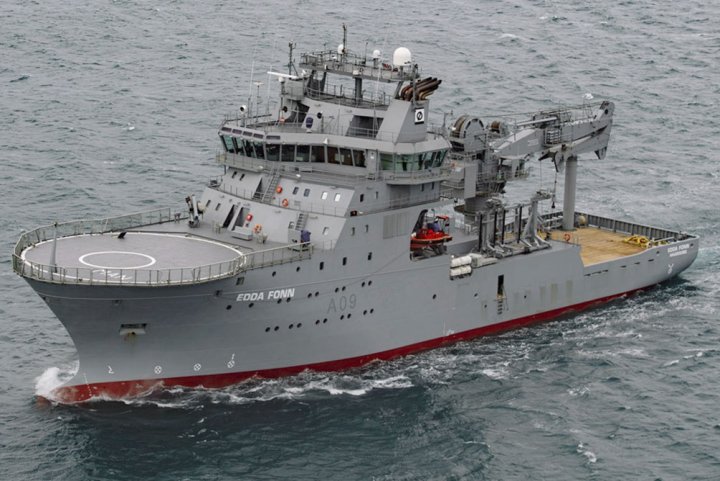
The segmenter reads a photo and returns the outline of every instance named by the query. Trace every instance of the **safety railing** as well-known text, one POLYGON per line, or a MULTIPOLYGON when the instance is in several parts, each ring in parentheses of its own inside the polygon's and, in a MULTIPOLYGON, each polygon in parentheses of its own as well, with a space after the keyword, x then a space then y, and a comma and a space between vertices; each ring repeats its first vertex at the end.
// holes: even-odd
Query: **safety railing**
POLYGON ((166 222, 171 221, 177 221, 187 218, 187 213, 180 211, 175 211, 171 208, 163 208, 155 210, 102 219, 72 221, 53 225, 43 226, 22 234, 15 247, 14 254, 19 256, 28 247, 35 244, 57 238, 87 234, 99 234, 166 222))
POLYGON ((135 269, 71 267, 52 266, 26 260, 19 255, 13 255, 13 269, 20 276, 43 282, 62 284, 99 285, 150 287, 170 286, 199 284, 231 277, 248 270, 298 261, 311 257, 314 246, 307 242, 282 246, 260 251, 239 254, 233 260, 193 267, 158 269, 135 269))
POLYGON ((174 212, 170 207, 151 211, 131 214, 104 219, 75 221, 40 227, 22 234, 15 247, 12 258, 13 270, 20 276, 44 282, 67 284, 155 286, 197 284, 233 276, 241 272, 266 266, 301 260, 312 255, 312 245, 308 243, 293 244, 249 253, 239 253, 236 258, 223 262, 191 267, 159 269, 135 269, 72 267, 53 266, 31 261, 23 258, 23 253, 26 249, 39 243, 66 237, 114 232, 172 221, 177 222, 188 217, 186 212, 174 212))

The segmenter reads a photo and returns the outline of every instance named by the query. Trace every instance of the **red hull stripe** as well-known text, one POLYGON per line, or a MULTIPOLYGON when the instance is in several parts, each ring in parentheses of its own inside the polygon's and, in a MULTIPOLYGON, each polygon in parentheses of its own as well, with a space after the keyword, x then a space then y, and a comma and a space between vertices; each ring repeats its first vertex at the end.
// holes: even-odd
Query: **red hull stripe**
POLYGON ((376 360, 388 360, 462 340, 499 333, 552 319, 573 312, 577 312, 608 301, 646 289, 642 288, 520 318, 457 333, 390 350, 357 357, 311 364, 272 369, 200 376, 176 377, 172 378, 110 382, 60 387, 53 391, 53 401, 64 403, 79 403, 93 398, 112 399, 132 398, 162 387, 187 387, 220 388, 235 384, 253 377, 274 378, 295 375, 305 370, 326 371, 338 371, 361 366, 376 360))

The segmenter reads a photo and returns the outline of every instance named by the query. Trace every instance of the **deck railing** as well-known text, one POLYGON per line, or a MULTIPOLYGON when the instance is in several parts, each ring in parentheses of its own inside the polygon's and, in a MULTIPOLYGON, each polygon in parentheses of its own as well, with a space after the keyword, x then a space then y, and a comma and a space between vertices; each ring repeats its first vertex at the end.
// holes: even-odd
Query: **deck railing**
POLYGON ((147 286, 152 287, 174 285, 188 285, 208 282, 234 276, 248 270, 311 258, 313 247, 309 242, 287 245, 264 250, 238 254, 235 258, 227 261, 193 267, 158 269, 130 269, 51 266, 24 259, 22 255, 24 250, 36 244, 65 237, 113 232, 187 218, 187 214, 173 212, 170 208, 97 220, 82 220, 41 227, 22 234, 16 245, 12 258, 13 270, 20 276, 39 281, 60 284, 129 286, 147 286))

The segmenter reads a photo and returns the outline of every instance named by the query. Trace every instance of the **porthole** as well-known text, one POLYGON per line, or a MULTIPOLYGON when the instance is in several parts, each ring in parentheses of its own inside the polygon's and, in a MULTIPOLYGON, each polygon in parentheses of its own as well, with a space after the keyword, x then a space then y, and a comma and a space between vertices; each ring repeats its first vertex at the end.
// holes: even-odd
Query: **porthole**
POLYGON ((320 324, 320 320, 319 319, 315 321, 315 324, 318 325, 320 324))
POLYGON ((287 298, 286 299, 286 303, 288 303, 293 299, 289 297, 287 298))
POLYGON ((365 283, 364 280, 361 284, 361 287, 365 287, 365 283))
POLYGON ((342 292, 343 290, 343 293, 346 289, 346 288, 344 285, 341 289, 342 292))
POLYGON ((252 308, 254 305, 254 303, 251 303, 247 306, 250 308, 252 308))
POLYGON ((290 324, 289 327, 289 329, 293 329, 294 325, 292 324, 290 324))
POLYGON ((323 324, 327 323, 327 318, 326 318, 324 319, 323 320, 323 324))
POLYGON ((318 297, 319 296, 319 292, 317 290, 314 294, 315 297, 318 297))
POLYGON ((227 305, 226 308, 226 310, 230 310, 232 309, 232 305, 227 305))
POLYGON ((372 285, 372 281, 370 281, 372 280, 368 281, 368 286, 371 286, 372 285))
POLYGON ((300 271, 300 267, 298 267, 300 266, 296 267, 296 272, 299 272, 300 271))
POLYGON ((269 327, 268 326, 265 330, 265 332, 270 332, 271 328, 269 327))
POLYGON ((242 285, 244 282, 244 277, 238 277, 236 280, 236 285, 242 285))
POLYGON ((275 277, 276 275, 276 271, 273 271, 272 273, 272 277, 275 277))
POLYGON ((375 313, 374 312, 374 308, 371 308, 370 311, 371 314, 375 313))
POLYGON ((279 305, 282 301, 282 299, 278 299, 277 302, 279 305))
POLYGON ((274 329, 274 331, 278 331, 279 330, 279 326, 275 326, 274 329))
POLYGON ((340 292, 339 291, 339 289, 337 286, 334 291, 336 293, 340 292))
POLYGON ((297 328, 301 328, 302 327, 302 323, 298 323, 297 326, 297 328))
POLYGON ((363 315, 367 315, 367 310, 364 310, 363 313, 363 315))
POLYGON ((348 313, 347 316, 348 319, 350 319, 352 314, 350 313, 348 313))
POLYGON ((432 299, 436 299, 437 298, 437 294, 433 294, 432 299))
POLYGON ((312 297, 312 293, 308 293, 307 297, 310 298, 312 297))
POLYGON ((346 315, 341 315, 340 318, 340 320, 344 320, 345 316, 346 315))

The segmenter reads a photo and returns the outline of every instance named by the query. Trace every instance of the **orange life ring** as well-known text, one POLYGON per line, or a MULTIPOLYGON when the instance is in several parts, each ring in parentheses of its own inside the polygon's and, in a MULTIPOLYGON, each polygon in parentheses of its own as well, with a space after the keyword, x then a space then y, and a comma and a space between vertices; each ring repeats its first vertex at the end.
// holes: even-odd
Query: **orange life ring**
POLYGON ((260 224, 256 224, 254 227, 254 232, 257 234, 261 232, 262 230, 262 225, 260 224))
POLYGON ((563 239, 564 237, 565 242, 570 242, 571 238, 571 235, 569 233, 565 233, 567 234, 564 234, 563 239))
POLYGON ((281 204, 282 204, 283 207, 287 207, 289 206, 289 202, 288 199, 283 199, 281 204))
POLYGON ((277 186, 276 190, 276 194, 277 193, 279 194, 283 192, 283 190, 282 186, 277 186))

